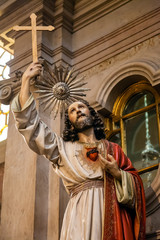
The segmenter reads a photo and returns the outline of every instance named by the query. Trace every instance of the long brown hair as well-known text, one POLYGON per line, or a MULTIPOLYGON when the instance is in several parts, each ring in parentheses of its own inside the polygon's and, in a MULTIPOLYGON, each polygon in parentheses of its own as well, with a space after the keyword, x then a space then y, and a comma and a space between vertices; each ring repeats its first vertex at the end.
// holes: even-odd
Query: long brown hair
MULTIPOLYGON (((88 108, 93 119, 93 126, 95 135, 97 140, 104 139, 105 139, 104 125, 102 120, 99 116, 97 112, 90 106, 88 102, 84 100, 80 100, 80 102, 84 103, 88 108)), ((64 141, 71 141, 73 142, 79 140, 78 136, 78 132, 73 128, 71 123, 69 119, 68 112, 68 108, 65 112, 65 126, 62 137, 64 141)))

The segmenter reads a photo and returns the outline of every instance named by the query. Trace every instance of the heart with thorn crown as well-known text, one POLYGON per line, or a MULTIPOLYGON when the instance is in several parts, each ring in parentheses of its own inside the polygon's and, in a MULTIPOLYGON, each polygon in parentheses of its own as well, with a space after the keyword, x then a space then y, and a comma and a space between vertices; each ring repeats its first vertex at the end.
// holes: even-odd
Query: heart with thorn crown
POLYGON ((86 148, 87 150, 86 154, 87 158, 88 158, 93 161, 96 161, 98 157, 98 152, 97 147, 93 147, 95 148, 86 148))

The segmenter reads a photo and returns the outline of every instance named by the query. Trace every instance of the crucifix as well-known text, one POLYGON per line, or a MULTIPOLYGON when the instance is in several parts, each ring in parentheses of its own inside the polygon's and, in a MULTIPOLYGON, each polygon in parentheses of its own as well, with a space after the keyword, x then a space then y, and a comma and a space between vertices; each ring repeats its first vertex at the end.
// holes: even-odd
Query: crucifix
POLYGON ((41 31, 46 30, 51 31, 55 29, 54 27, 50 25, 48 26, 37 26, 36 24, 36 20, 37 16, 33 13, 30 15, 31 21, 31 26, 15 26, 14 25, 13 30, 19 31, 22 30, 29 31, 27 30, 32 31, 32 48, 33 62, 37 62, 38 61, 37 50, 37 30, 43 30, 41 31))

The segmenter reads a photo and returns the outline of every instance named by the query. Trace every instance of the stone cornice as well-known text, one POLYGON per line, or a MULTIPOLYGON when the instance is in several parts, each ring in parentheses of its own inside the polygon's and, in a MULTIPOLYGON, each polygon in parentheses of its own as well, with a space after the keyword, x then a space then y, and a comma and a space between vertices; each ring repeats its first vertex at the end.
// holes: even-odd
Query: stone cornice
POLYGON ((61 27, 63 27, 68 30, 68 31, 72 33, 73 29, 73 1, 69 0, 65 1, 61 0, 55 2, 54 21, 54 24, 56 28, 57 29, 61 27))
POLYGON ((63 46, 61 46, 57 48, 53 51, 52 55, 53 53, 53 56, 57 56, 56 55, 61 53, 66 55, 68 57, 72 59, 73 57, 73 56, 72 52, 68 50, 68 49, 63 46))
MULTIPOLYGON (((37 47, 38 53, 38 57, 42 57, 43 52, 44 53, 48 55, 48 56, 52 58, 59 54, 63 54, 69 58, 72 59, 73 57, 72 52, 68 50, 68 49, 63 46, 59 46, 59 47, 53 50, 52 50, 42 43, 40 45, 39 43, 37 47)), ((11 67, 17 64, 18 64, 24 60, 30 57, 31 57, 32 53, 32 49, 29 49, 29 50, 16 57, 7 63, 8 66, 11 67)), ((53 62, 50 63, 53 64, 53 62)), ((17 70, 19 70, 18 68, 17 70)))
POLYGON ((86 1, 77 1, 77 2, 74 7, 74 18, 73 31, 75 32, 87 25, 93 22, 107 14, 113 11, 117 8, 132 0, 114 0, 106 2, 106 0, 97 1, 91 0, 93 1, 89 1, 85 0, 86 1))
POLYGON ((84 71, 114 56, 145 41, 150 38, 155 37, 153 36, 159 35, 160 31, 159 22, 160 8, 159 8, 133 21, 118 29, 114 31, 79 49, 73 52, 73 57, 74 61, 73 65, 75 65, 77 69, 81 68, 84 71), (98 46, 98 53, 93 49, 97 49, 98 46))
MULTIPOLYGON (((37 25, 53 25, 53 14, 50 8, 49 10, 48 7, 44 7, 44 8, 41 7, 37 9, 36 13, 37 17, 36 21, 37 25)), ((29 15, 25 15, 25 18, 19 18, 19 21, 16 22, 16 25, 13 21, 12 26, 13 28, 13 25, 29 26, 31 23, 30 14, 33 12, 30 12, 29 15)), ((17 31, 11 30, 13 29, 11 28, 7 30, 7 36, 14 39, 15 38, 19 37, 25 33, 27 31, 21 31, 15 32, 17 31)))
POLYGON ((22 23, 24 21, 29 18, 30 14, 33 12, 37 12, 41 9, 43 8, 43 2, 42 0, 30 1, 26 1, 25 5, 23 0, 18 0, 13 6, 11 5, 7 10, 0 18, 1 25, 0 28, 0 32, 2 32, 6 30, 14 25, 22 23), (25 11, 25 15, 24 13, 25 11))
POLYGON ((37 15, 43 15, 43 24, 45 20, 46 24, 48 24, 48 23, 52 25, 54 24, 56 28, 58 28, 62 26, 66 28, 70 31, 72 31, 73 23, 73 1, 69 0, 66 1, 62 0, 53 1, 45 0, 46 1, 40 0, 35 0, 33 1, 29 0, 25 1, 25 5, 23 0, 17 0, 19 1, 15 1, 13 5, 12 4, 7 7, 4 12, 0 16, 1 25, 0 28, 0 32, 6 31, 8 28, 18 24, 23 25, 23 24, 27 25, 28 20, 31 13, 33 12, 37 15))
MULTIPOLYGON (((44 50, 51 58, 57 54, 63 53, 72 60, 72 65, 76 67, 77 70, 81 70, 83 72, 94 66, 99 64, 104 61, 111 58, 116 55, 129 49, 148 39, 157 35, 160 33, 159 23, 160 7, 149 13, 144 15, 137 19, 114 31, 96 40, 73 52, 67 49, 63 46, 53 50, 51 54, 51 50, 44 46, 44 50), (98 54, 96 50, 98 46, 98 54)), ((42 11, 41 5, 37 3, 38 19, 37 17, 38 26, 44 21, 44 17, 46 20, 48 11, 50 11, 49 18, 51 23, 53 19, 57 29, 58 28, 64 26, 68 31, 72 32, 72 21, 73 5, 69 0, 64 4, 62 0, 61 0, 55 2, 55 12, 53 13, 49 10, 49 6, 46 3, 45 10, 42 11)), ((30 24, 30 19, 25 17, 23 20, 21 18, 21 25, 25 25, 30 24)), ((13 33, 12 30, 10 35, 14 35, 19 36, 25 33, 23 32, 13 33)), ((23 54, 14 61, 18 61, 18 59, 23 59, 23 54)), ((24 53, 28 56, 29 53, 24 53)))
MULTIPOLYGON (((85 46, 86 47, 83 47, 74 52, 74 57, 76 57, 100 45, 104 43, 107 43, 109 40, 116 39, 117 36, 124 34, 128 37, 126 38, 133 38, 135 34, 139 33, 140 34, 141 29, 142 31, 149 28, 150 27, 154 27, 151 31, 152 32, 156 31, 154 25, 157 25, 156 30, 159 30, 158 33, 160 32, 159 22, 160 8, 157 9, 137 19, 110 33, 85 46), (132 31, 131 35, 130 36, 129 31, 132 31), (136 28, 135 32, 134 30, 133 32, 134 28, 136 28)), ((117 39, 118 42, 124 40, 122 39, 117 39)), ((116 42, 112 43, 115 44, 115 43, 116 42)), ((109 45, 108 43, 107 46, 109 45)))
MULTIPOLYGON (((158 35, 159 32, 160 34, 160 28, 158 28, 159 20, 160 8, 159 8, 130 23, 117 30, 98 39, 90 44, 89 44, 84 47, 83 47, 76 51, 72 52, 68 50, 64 47, 59 47, 56 49, 54 49, 52 54, 51 55, 51 50, 47 50, 47 46, 45 46, 46 51, 48 52, 50 56, 54 56, 58 53, 60 52, 60 48, 63 52, 68 52, 68 56, 72 59, 78 58, 81 59, 82 57, 82 62, 89 59, 90 58, 94 58, 97 62, 99 58, 102 61, 102 57, 101 53, 103 53, 105 59, 108 58, 112 57, 112 53, 114 55, 120 52, 120 51, 124 51, 139 43, 144 41, 152 36, 158 35), (99 47, 99 51, 98 53, 93 51, 93 50, 98 47, 99 47), (133 30, 134 28, 138 29, 134 32, 133 30), (110 54, 111 55, 105 53, 107 52, 108 53, 110 50, 110 54), (147 28, 146 26, 144 30, 144 25, 145 27, 147 22, 147 28), (121 36, 121 37, 117 39, 117 36, 121 36), (142 29, 143 30, 139 33, 140 29, 142 29), (116 45, 118 46, 116 48, 115 45, 116 45), (113 48, 114 46, 114 51, 113 52, 113 48), (111 44, 108 43, 111 42, 111 44)), ((80 59, 74 65, 81 63, 80 59)), ((94 61, 91 62, 94 63, 94 61)))

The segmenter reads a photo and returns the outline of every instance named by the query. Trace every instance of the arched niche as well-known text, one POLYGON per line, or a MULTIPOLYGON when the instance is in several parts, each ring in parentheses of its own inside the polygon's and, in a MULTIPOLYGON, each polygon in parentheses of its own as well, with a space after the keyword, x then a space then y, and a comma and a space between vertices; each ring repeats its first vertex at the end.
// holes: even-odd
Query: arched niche
POLYGON ((118 96, 119 95, 128 87, 134 83, 144 80, 148 81, 153 87, 159 85, 160 83, 160 58, 151 58, 147 57, 149 58, 139 59, 134 60, 136 61, 131 61, 123 64, 116 69, 104 79, 103 83, 100 88, 96 97, 96 100, 100 106, 110 112, 112 112, 112 109, 115 101, 118 96))

